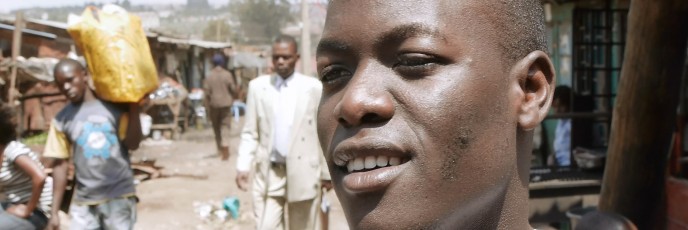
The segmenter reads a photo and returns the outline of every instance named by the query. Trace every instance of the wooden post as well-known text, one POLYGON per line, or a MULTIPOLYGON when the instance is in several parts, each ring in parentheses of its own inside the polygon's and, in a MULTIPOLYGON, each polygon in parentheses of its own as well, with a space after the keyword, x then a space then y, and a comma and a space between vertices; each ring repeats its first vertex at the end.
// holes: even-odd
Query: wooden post
POLYGON ((14 95, 14 90, 16 86, 17 70, 18 66, 17 65, 17 59, 20 54, 21 50, 22 36, 22 31, 24 26, 23 17, 23 12, 19 10, 16 14, 15 24, 15 28, 13 32, 12 51, 12 63, 10 79, 10 85, 8 91, 8 102, 10 106, 14 106, 14 99, 16 95, 14 95))
POLYGON ((216 21, 216 41, 219 42, 221 41, 221 36, 220 38, 221 30, 221 26, 222 20, 220 19, 216 21))
POLYGON ((312 76, 311 65, 310 67, 311 61, 311 48, 310 29, 309 6, 309 0, 301 0, 301 15, 302 23, 301 44, 302 50, 300 56, 300 61, 302 62, 303 74, 308 76, 312 76))
POLYGON ((617 100, 614 109, 608 157, 599 206, 601 210, 616 212, 627 217, 637 225, 638 229, 664 229, 666 221, 664 192, 666 168, 672 134, 679 96, 679 89, 688 38, 688 0, 634 0, 631 4, 629 15, 627 41, 617 100))

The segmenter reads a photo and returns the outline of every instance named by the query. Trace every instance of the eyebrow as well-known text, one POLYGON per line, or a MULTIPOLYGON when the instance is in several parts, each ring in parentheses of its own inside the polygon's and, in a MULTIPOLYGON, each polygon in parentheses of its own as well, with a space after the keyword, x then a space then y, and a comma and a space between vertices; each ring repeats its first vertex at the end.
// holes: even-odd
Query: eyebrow
MULTIPOLYGON (((446 41, 446 37, 440 33, 440 32, 437 28, 421 23, 410 23, 397 26, 388 31, 383 33, 383 35, 375 39, 374 43, 375 47, 380 47, 380 45, 385 44, 399 42, 409 38, 416 37, 428 36, 446 41)), ((326 52, 334 52, 338 53, 351 51, 351 46, 345 42, 337 39, 323 38, 319 43, 316 49, 316 55, 326 52)))
POLYGON ((435 38, 438 38, 442 40, 446 40, 446 37, 443 36, 438 29, 429 25, 421 23, 411 23, 397 26, 386 32, 381 36, 375 40, 375 44, 378 45, 391 42, 399 42, 409 38, 416 37, 420 37, 427 36, 435 38))
POLYGON ((324 52, 343 52, 351 50, 351 47, 346 43, 339 40, 333 39, 329 39, 323 38, 319 43, 316 49, 316 55, 320 54, 324 52))

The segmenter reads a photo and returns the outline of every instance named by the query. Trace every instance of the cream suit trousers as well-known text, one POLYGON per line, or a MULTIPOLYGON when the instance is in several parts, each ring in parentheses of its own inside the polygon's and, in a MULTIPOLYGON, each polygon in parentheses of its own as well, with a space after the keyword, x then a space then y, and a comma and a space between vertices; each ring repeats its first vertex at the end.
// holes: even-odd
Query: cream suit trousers
POLYGON ((314 230, 319 226, 318 222, 318 209, 320 202, 319 195, 316 199, 287 203, 285 193, 287 184, 286 169, 284 166, 270 167, 266 176, 254 176, 252 195, 254 203, 254 215, 256 219, 256 228, 259 230, 314 230), (270 184, 266 194, 265 185, 270 184))

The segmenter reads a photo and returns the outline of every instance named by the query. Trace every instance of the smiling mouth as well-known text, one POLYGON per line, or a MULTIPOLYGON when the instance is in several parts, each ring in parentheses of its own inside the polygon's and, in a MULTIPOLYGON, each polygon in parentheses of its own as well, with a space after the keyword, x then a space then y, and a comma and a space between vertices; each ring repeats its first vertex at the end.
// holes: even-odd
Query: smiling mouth
POLYGON ((410 160, 409 158, 397 157, 392 157, 384 155, 380 155, 376 156, 363 156, 357 157, 350 161, 346 162, 346 166, 339 166, 344 173, 342 180, 342 184, 346 191, 350 193, 362 193, 383 190, 391 185, 399 175, 401 175, 410 160))
POLYGON ((334 148, 330 159, 337 169, 333 179, 338 180, 346 192, 352 194, 384 190, 388 187, 411 165, 415 155, 411 148, 396 143, 403 143, 379 136, 361 136, 340 143, 334 148))
POLYGON ((372 170, 382 168, 393 166, 397 166, 407 161, 399 157, 390 157, 381 155, 379 156, 375 156, 357 157, 353 160, 349 161, 346 166, 348 173, 357 172, 363 172, 372 170))

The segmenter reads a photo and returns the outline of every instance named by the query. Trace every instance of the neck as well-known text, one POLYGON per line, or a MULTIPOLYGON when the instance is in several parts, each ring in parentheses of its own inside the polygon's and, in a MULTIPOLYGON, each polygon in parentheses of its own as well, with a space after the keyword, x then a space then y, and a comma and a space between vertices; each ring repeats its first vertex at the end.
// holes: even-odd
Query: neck
POLYGON ((82 103, 83 102, 89 102, 97 99, 94 93, 91 89, 87 88, 85 93, 84 94, 82 103))
POLYGON ((500 213, 499 222, 497 225, 497 229, 533 229, 528 222, 529 207, 528 192, 528 187, 523 187, 521 180, 512 180, 509 185, 509 190, 511 191, 506 192, 506 197, 504 201, 502 212, 500 213))
POLYGON ((503 181, 496 181, 494 189, 482 195, 481 199, 476 199, 467 204, 470 208, 464 209, 468 212, 460 213, 455 213, 455 215, 448 218, 449 222, 440 224, 436 229, 516 229, 518 230, 533 229, 528 222, 529 212, 529 194, 530 152, 532 148, 532 132, 518 130, 516 145, 508 148, 507 153, 516 153, 516 162, 508 167, 511 167, 505 175, 503 181))
POLYGON ((429 229, 514 229, 521 230, 532 229, 528 222, 528 198, 527 189, 522 188, 520 181, 516 179, 517 175, 512 175, 507 181, 497 182, 498 186, 484 194, 478 199, 472 200, 463 207, 461 211, 452 213, 452 215, 445 218, 443 222, 437 223, 429 229))
POLYGON ((285 76, 277 74, 281 77, 281 78, 285 80, 289 78, 290 76, 294 75, 295 71, 293 71, 291 72, 285 76))
POLYGON ((516 151, 516 163, 513 167, 513 174, 509 183, 503 210, 499 222, 498 229, 533 229, 529 224, 528 219, 530 211, 529 206, 529 192, 530 166, 531 164, 530 159, 532 148, 533 132, 523 130, 519 127, 517 131, 515 151, 516 151))

